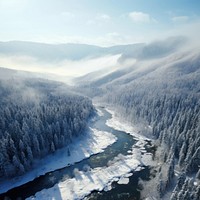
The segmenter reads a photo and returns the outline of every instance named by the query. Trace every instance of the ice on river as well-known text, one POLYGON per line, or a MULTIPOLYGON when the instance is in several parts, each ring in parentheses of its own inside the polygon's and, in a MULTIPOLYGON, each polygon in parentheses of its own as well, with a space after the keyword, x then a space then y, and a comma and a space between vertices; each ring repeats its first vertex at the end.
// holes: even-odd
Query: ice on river
POLYGON ((129 178, 123 177, 121 177, 118 182, 118 184, 128 184, 129 182, 129 178))
POLYGON ((75 200, 82 199, 93 191, 102 191, 109 183, 109 185, 114 181, 118 180, 118 184, 128 184, 129 178, 124 177, 133 170, 137 169, 141 163, 137 158, 137 152, 133 152, 133 154, 125 156, 121 155, 109 162, 108 166, 99 168, 94 168, 87 172, 79 171, 74 178, 69 178, 64 181, 57 184, 53 187, 49 189, 45 189, 35 194, 36 195, 27 199, 31 200, 36 199, 41 200, 46 199, 44 200, 60 199, 71 200, 75 200))

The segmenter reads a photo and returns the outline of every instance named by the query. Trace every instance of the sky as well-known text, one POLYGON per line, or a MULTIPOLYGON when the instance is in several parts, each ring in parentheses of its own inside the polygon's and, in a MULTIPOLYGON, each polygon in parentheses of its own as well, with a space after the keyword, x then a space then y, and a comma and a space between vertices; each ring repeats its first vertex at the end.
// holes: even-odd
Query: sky
POLYGON ((143 42, 147 42, 159 38, 182 34, 182 35, 193 34, 200 31, 200 0, 0 0, 0 41, 10 41, 14 40, 50 43, 83 43, 104 46, 109 46, 113 45, 143 42))

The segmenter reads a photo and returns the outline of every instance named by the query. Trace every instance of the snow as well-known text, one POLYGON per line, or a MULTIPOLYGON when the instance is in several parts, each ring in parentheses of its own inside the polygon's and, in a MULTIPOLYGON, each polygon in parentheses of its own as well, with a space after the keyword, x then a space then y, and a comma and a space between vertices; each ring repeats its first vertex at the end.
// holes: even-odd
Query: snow
POLYGON ((141 162, 146 166, 153 166, 157 165, 157 161, 152 160, 153 154, 149 153, 146 153, 142 155, 142 157, 141 162))
POLYGON ((110 191, 112 188, 112 184, 111 186, 112 182, 111 182, 109 183, 108 183, 104 189, 105 193, 106 191, 110 191))
POLYGON ((142 141, 146 140, 150 140, 144 136, 141 135, 136 132, 138 132, 136 128, 132 126, 127 122, 117 117, 115 112, 112 110, 108 108, 106 108, 106 111, 110 113, 112 116, 112 118, 107 120, 106 123, 106 125, 111 127, 117 130, 126 132, 135 137, 142 141))
POLYGON ((96 111, 97 109, 97 115, 101 117, 102 116, 104 115, 102 111, 101 110, 97 108, 96 111))
POLYGON ((133 173, 129 173, 124 176, 125 177, 127 178, 133 175, 133 173))
POLYGON ((113 134, 106 132, 101 131, 91 128, 90 129, 87 134, 81 136, 75 140, 74 140, 73 144, 69 145, 70 152, 70 156, 68 156, 68 148, 64 148, 56 151, 55 153, 48 156, 36 162, 34 166, 34 169, 27 173, 22 176, 9 180, 0 183, 0 193, 3 193, 15 187, 19 186, 28 182, 35 179, 35 178, 45 174, 48 172, 54 171, 54 170, 62 168, 80 161, 91 156, 91 155, 96 154, 102 152, 105 148, 114 143, 117 139, 113 134))
POLYGON ((129 178, 123 177, 121 177, 118 182, 118 184, 128 184, 129 182, 129 178))
POLYGON ((193 184, 196 186, 199 184, 195 181, 193 184))
POLYGON ((93 191, 102 191, 105 187, 105 190, 111 189, 107 185, 111 186, 112 182, 117 180, 119 184, 127 184, 130 179, 124 176, 129 173, 133 170, 137 168, 141 163, 137 159, 138 156, 133 151, 133 155, 129 155, 125 156, 120 155, 118 159, 114 159, 108 167, 95 168, 90 171, 86 172, 80 171, 78 176, 71 178, 67 179, 64 181, 57 184, 53 187, 49 189, 45 189, 35 194, 36 195, 27 199, 30 200, 37 199, 40 200, 56 199, 75 200, 82 199, 93 191))
MULTIPOLYGON (((112 110, 108 108, 106 108, 107 112, 109 112, 112 116, 112 118, 106 121, 107 126, 109 126, 117 130, 126 132, 133 136, 134 138, 134 139, 138 140, 133 146, 133 151, 138 151, 136 155, 140 155, 137 159, 140 160, 141 163, 146 166, 153 165, 155 165, 155 161, 152 160, 153 155, 151 153, 147 153, 147 152, 144 147, 147 143, 147 141, 151 141, 150 139, 144 136, 137 133, 135 132, 138 132, 136 128, 135 128, 125 121, 124 121, 116 116, 116 113, 112 110), (141 155, 139 154, 143 153, 143 155, 141 155)), ((138 170, 142 170, 142 166, 141 169, 138 168, 138 170)))

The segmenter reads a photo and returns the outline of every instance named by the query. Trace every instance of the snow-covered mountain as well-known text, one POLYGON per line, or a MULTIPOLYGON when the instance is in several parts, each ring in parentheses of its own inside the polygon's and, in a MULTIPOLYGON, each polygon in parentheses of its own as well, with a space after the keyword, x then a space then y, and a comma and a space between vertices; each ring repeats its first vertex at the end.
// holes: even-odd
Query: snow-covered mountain
POLYGON ((128 54, 128 52, 139 52, 144 44, 138 44, 122 45, 110 47, 102 47, 90 45, 82 44, 49 44, 29 42, 15 41, 9 42, 0 42, 0 67, 2 67, 20 70, 26 71, 48 73, 65 76, 78 76, 83 75, 89 72, 99 70, 105 67, 109 67, 114 66, 117 62, 118 58, 122 55, 128 54))
POLYGON ((131 50, 129 49, 121 53, 117 66, 113 69, 114 68, 104 68, 98 71, 93 72, 77 78, 73 81, 80 83, 84 83, 87 84, 100 86, 102 85, 109 84, 112 82, 116 84, 123 84, 140 77, 146 75, 159 68, 164 67, 167 63, 173 65, 173 62, 180 62, 181 59, 185 58, 185 54, 190 54, 191 52, 184 50, 186 42, 187 44, 187 39, 182 37, 175 37, 173 38, 169 38, 165 40, 161 41, 157 41, 149 44, 143 45, 145 44, 139 46, 133 50, 133 47, 131 50))
POLYGON ((39 60, 50 61, 59 61, 67 59, 74 60, 78 60, 89 57, 99 57, 105 55, 111 55, 122 54, 130 52, 132 52, 141 48, 144 44, 138 44, 122 45, 110 47, 101 47, 92 45, 82 44, 69 43, 67 44, 49 44, 32 42, 18 41, 12 41, 8 42, 0 42, 0 55, 5 55, 12 56, 10 55, 20 56, 20 55, 33 57, 39 59, 39 60))

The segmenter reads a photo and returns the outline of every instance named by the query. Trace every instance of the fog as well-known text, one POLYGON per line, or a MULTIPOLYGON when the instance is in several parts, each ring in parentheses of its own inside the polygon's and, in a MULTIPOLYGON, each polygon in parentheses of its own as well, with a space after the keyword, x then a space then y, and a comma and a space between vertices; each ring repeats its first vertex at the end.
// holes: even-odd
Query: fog
POLYGON ((11 69, 43 73, 50 73, 58 75, 67 76, 79 76, 83 75, 92 71, 95 71, 101 69, 105 67, 111 67, 115 66, 120 55, 109 55, 101 57, 95 58, 86 58, 82 60, 75 61, 69 60, 60 61, 56 63, 47 62, 43 62, 39 61, 35 58, 28 56, 9 56, 1 55, 0 58, 0 62, 2 67, 10 68, 11 69))
MULTIPOLYGON (((199 46, 193 42, 194 38, 185 37, 181 36, 165 38, 164 40, 157 40, 147 44, 138 44, 122 45, 104 48, 96 46, 80 44, 68 44, 58 45, 24 42, 10 42, 0 43, 0 67, 31 72, 35 72, 40 73, 39 77, 45 78, 45 74, 50 79, 57 79, 61 81, 66 81, 67 78, 72 77, 80 77, 92 72, 99 72, 98 77, 117 70, 122 70, 127 67, 134 66, 141 70, 149 67, 153 64, 154 66, 154 58, 158 64, 158 60, 161 64, 164 57, 165 59, 165 63, 167 55, 172 55, 177 56, 177 50, 181 56, 182 52, 193 51, 199 46), (73 52, 69 52, 71 48, 73 52)), ((91 74, 93 75, 86 77, 92 79, 95 74, 91 74)))

